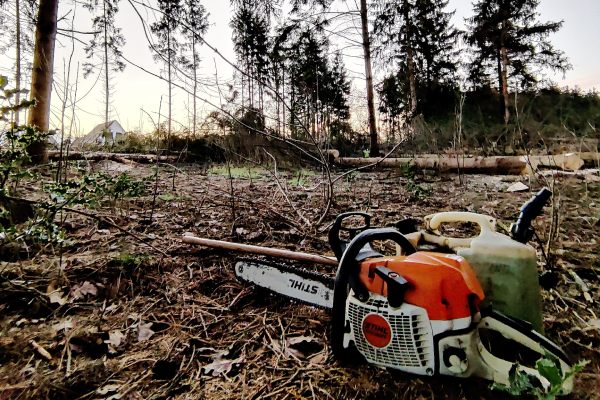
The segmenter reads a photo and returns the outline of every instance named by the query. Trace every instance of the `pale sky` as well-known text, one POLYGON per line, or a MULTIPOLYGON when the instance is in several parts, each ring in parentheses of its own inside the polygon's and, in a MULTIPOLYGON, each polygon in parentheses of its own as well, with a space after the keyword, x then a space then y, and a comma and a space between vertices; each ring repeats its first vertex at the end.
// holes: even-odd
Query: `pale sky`
MULTIPOLYGON (((574 68, 564 76, 551 76, 552 80, 561 86, 577 86, 585 90, 595 88, 600 90, 600 59, 595 42, 600 36, 600 25, 596 22, 600 14, 600 0, 542 0, 539 9, 541 20, 565 20, 562 30, 551 37, 552 43, 567 54, 574 68)), ((167 83, 149 75, 132 65, 127 65, 125 72, 113 74, 113 100, 111 106, 111 119, 117 119, 126 130, 140 129, 149 132, 153 125, 146 113, 157 119, 162 96, 162 121, 167 112, 167 83)), ((136 5, 145 21, 150 25, 156 17, 133 0, 120 0, 120 11, 116 23, 122 29, 127 42, 123 52, 129 60, 159 75, 161 66, 156 64, 152 58, 140 21, 131 4, 136 5)), ((78 104, 75 131, 85 133, 97 124, 102 122, 104 110, 102 80, 94 86, 96 76, 91 76, 86 79, 80 77, 78 87, 78 97, 89 92, 78 104)), ((229 0, 202 0, 209 13, 210 26, 205 39, 231 61, 235 62, 232 46, 229 24, 231 13, 229 0)), ((347 49, 344 41, 332 35, 333 48, 341 48, 352 57, 346 57, 345 62, 353 81, 353 95, 352 102, 358 115, 362 115, 364 85, 361 49, 347 49)), ((203 68, 202 75, 214 82, 218 79, 224 92, 228 89, 222 84, 231 81, 233 69, 208 48, 202 47, 203 68)), ((64 36, 59 38, 56 50, 55 65, 57 84, 63 85, 64 67, 70 54, 71 46, 70 40, 64 36)), ((189 105, 191 101, 185 93, 176 90, 174 105, 175 129, 179 123, 187 126, 189 105)), ((471 0, 450 0, 449 9, 456 9, 454 23, 458 26, 464 25, 463 19, 471 14, 471 0)), ((90 29, 90 16, 84 9, 78 8, 75 24, 77 30, 86 31, 90 29)), ((204 89, 199 95, 219 104, 219 94, 213 85, 204 89)), ((75 75, 78 62, 82 63, 86 60, 79 44, 72 61, 72 80, 75 75)), ((60 98, 54 92, 52 100, 52 106, 55 114, 51 125, 58 126, 60 105, 60 98)), ((351 0, 346 4, 341 0, 335 0, 341 9, 356 8, 355 1, 351 0)), ((71 1, 61 1, 60 16, 65 15, 71 7, 71 1)), ((199 102, 200 109, 206 112, 214 111, 214 107, 199 102)), ((2 73, 7 74, 6 70, 2 68, 2 73)))

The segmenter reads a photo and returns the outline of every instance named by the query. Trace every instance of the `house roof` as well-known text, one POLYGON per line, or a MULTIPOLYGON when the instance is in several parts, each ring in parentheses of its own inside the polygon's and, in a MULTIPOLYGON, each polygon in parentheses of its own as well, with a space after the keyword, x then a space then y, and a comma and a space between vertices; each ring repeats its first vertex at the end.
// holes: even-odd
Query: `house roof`
POLYGON ((120 128, 120 132, 124 132, 124 130, 120 124, 117 120, 112 120, 107 122, 101 123, 97 125, 87 134, 83 136, 76 139, 73 143, 74 147, 81 146, 90 144, 94 144, 98 138, 100 136, 114 124, 116 124, 116 128, 120 128))
POLYGON ((101 134, 102 133, 111 126, 115 122, 120 125, 117 120, 112 120, 107 122, 101 123, 95 126, 86 136, 97 133, 97 134, 101 134))

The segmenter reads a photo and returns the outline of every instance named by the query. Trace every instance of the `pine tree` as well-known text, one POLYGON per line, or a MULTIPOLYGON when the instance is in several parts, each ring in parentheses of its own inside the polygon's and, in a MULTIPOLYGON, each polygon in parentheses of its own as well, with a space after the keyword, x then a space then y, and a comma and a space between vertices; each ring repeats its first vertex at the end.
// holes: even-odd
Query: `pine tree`
POLYGON ((297 138, 305 139, 306 130, 298 128, 298 119, 307 128, 314 139, 321 143, 330 140, 331 127, 340 127, 349 117, 349 108, 347 99, 350 91, 350 85, 340 52, 336 53, 330 60, 328 56, 329 42, 323 35, 311 27, 303 27, 290 38, 289 67, 289 85, 291 89, 291 102, 292 114, 289 119, 292 127, 292 135, 297 138))
POLYGON ((473 47, 474 57, 470 67, 470 80, 477 85, 492 85, 495 80, 502 99, 501 106, 503 124, 508 124, 510 117, 509 85, 526 89, 535 87, 538 82, 536 69, 548 69, 564 73, 570 66, 563 52, 556 50, 548 40, 550 34, 559 31, 563 22, 538 22, 539 16, 537 12, 540 0, 479 0, 474 3, 474 16, 468 20, 469 31, 466 37, 469 44, 473 47))
POLYGON ((409 90, 405 96, 406 102, 411 105, 407 110, 409 116, 415 116, 417 109, 417 99, 415 65, 415 51, 417 47, 418 32, 415 27, 416 15, 414 0, 403 0, 395 1, 379 0, 376 4, 376 12, 374 22, 374 34, 379 46, 376 54, 383 63, 394 66, 401 71, 408 85, 409 90))
POLYGON ((374 33, 379 46, 377 54, 382 63, 394 67, 379 92, 388 96, 388 105, 383 105, 390 120, 395 120, 396 115, 388 114, 399 112, 405 114, 409 120, 418 113, 428 108, 428 104, 435 95, 437 86, 449 84, 453 81, 457 67, 456 44, 459 34, 457 30, 451 26, 450 20, 453 13, 445 11, 449 0, 403 0, 395 1, 379 0, 376 6, 376 16, 374 22, 374 33), (403 93, 402 105, 398 104, 397 93, 403 93), (394 84, 400 85, 393 89, 394 84))
POLYGON ((294 22, 277 27, 271 40, 271 47, 269 55, 270 61, 270 72, 275 90, 277 122, 277 133, 286 135, 285 122, 288 109, 285 103, 289 96, 286 90, 292 86, 289 84, 291 67, 294 52, 293 49, 294 44, 292 38, 296 35, 299 28, 299 23, 294 22))
POLYGON ((352 132, 347 121, 350 117, 350 108, 348 102, 348 97, 350 93, 351 86, 343 61, 343 55, 338 50, 335 54, 328 68, 323 93, 321 100, 324 106, 324 117, 325 125, 324 127, 328 134, 328 140, 331 142, 339 142, 340 140, 349 139, 346 135, 352 132))
MULTIPOLYGON (((264 12, 271 9, 266 6, 245 0, 237 3, 235 13, 230 24, 233 30, 233 41, 238 60, 244 72, 242 79, 242 90, 246 89, 246 94, 250 108, 255 108, 257 102, 261 112, 264 106, 264 87, 263 82, 269 82, 269 44, 270 16, 264 12), (259 97, 256 102, 256 93, 259 97)), ((244 96, 242 92, 242 99, 244 102, 244 96)))
POLYGON ((300 118, 304 126, 308 128, 312 136, 317 139, 317 127, 318 119, 317 112, 320 94, 320 90, 324 84, 323 78, 326 74, 327 64, 325 53, 326 40, 317 36, 312 28, 303 28, 296 39, 292 47, 290 71, 290 83, 293 87, 291 103, 294 114, 290 116, 290 123, 292 127, 292 133, 297 137, 306 139, 303 130, 297 129, 294 117, 300 118))
POLYGON ((193 97, 192 114, 192 134, 195 138, 196 132, 197 106, 197 101, 196 97, 198 88, 198 69, 200 64, 199 47, 203 42, 203 36, 206 32, 208 28, 208 15, 204 6, 197 0, 184 0, 182 16, 182 32, 183 36, 186 40, 182 47, 184 53, 181 60, 185 68, 192 73, 193 84, 192 93, 193 97))
POLYGON ((384 116, 382 121, 388 123, 388 140, 393 142, 396 135, 400 130, 400 116, 404 113, 405 103, 405 99, 404 94, 407 90, 403 85, 403 79, 396 73, 391 73, 385 77, 378 87, 377 90, 380 101, 379 106, 379 110, 384 116))
POLYGON ((168 84, 168 95, 167 148, 170 152, 171 145, 172 123, 172 94, 174 75, 173 71, 177 65, 178 61, 177 54, 180 46, 176 37, 176 33, 180 25, 180 20, 183 12, 182 5, 180 0, 158 0, 158 6, 162 14, 159 20, 151 25, 151 30, 157 36, 158 41, 155 45, 151 46, 151 50, 153 50, 155 59, 161 61, 165 64, 168 84))
POLYGON ((335 54, 328 70, 328 75, 325 84, 325 95, 323 101, 326 105, 330 114, 334 117, 334 121, 345 120, 349 119, 350 115, 350 109, 348 103, 348 97, 350 93, 351 86, 343 61, 342 53, 338 51, 335 54))
POLYGON ((418 59, 420 63, 419 70, 426 87, 430 88, 433 84, 454 82, 457 68, 458 51, 456 47, 460 32, 452 26, 450 21, 454 13, 445 11, 448 6, 449 0, 416 0, 417 15, 415 24, 418 30, 417 41, 417 51, 419 55, 418 59))
MULTIPOLYGON (((92 18, 92 24, 94 32, 93 38, 85 49, 88 59, 95 57, 99 52, 102 60, 102 68, 104 75, 104 90, 105 94, 104 103, 104 122, 108 127, 109 117, 110 91, 110 72, 122 72, 125 68, 125 64, 122 59, 121 47, 125 45, 125 38, 121 33, 121 29, 115 26, 115 17, 118 11, 118 4, 119 0, 89 0, 84 7, 97 14, 92 18)), ((84 76, 88 75, 97 68, 96 64, 92 62, 88 62, 84 64, 84 76)))

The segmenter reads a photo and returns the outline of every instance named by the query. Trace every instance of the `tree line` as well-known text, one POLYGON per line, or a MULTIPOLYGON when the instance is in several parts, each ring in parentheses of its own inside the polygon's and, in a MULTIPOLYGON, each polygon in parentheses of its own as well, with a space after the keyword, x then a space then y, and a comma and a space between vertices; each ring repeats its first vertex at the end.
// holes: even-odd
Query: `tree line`
MULTIPOLYGON (((453 10, 451 0, 361 0, 355 9, 340 10, 344 0, 231 0, 232 11, 230 24, 235 55, 235 83, 228 88, 219 121, 229 118, 250 121, 248 128, 267 129, 273 134, 323 145, 351 140, 363 141, 373 155, 379 153, 379 140, 384 132, 391 141, 414 134, 416 121, 456 114, 465 94, 487 92, 486 101, 494 104, 493 120, 508 127, 517 112, 513 97, 515 93, 536 91, 546 83, 541 79, 544 71, 565 72, 571 67, 564 53, 553 46, 549 38, 562 27, 562 21, 541 21, 538 12, 540 0, 475 0, 464 31, 452 25, 453 10), (332 37, 343 37, 346 44, 363 49, 366 98, 357 100, 367 106, 366 135, 353 129, 351 119, 352 82, 344 63, 344 51, 332 37), (379 122, 375 110, 374 92, 379 100, 379 122)), ((199 119, 197 102, 199 85, 205 84, 206 78, 199 75, 201 55, 208 51, 203 38, 209 28, 209 16, 200 0, 158 0, 153 4, 128 0, 128 5, 154 10, 157 20, 142 26, 148 38, 148 46, 162 67, 160 75, 168 84, 166 129, 169 137, 172 131, 173 90, 183 87, 193 100, 191 129, 195 135, 199 119)), ((49 127, 49 102, 52 85, 54 43, 57 32, 58 0, 0 0, 0 6, 14 10, 14 29, 3 29, 4 35, 16 51, 15 81, 19 90, 23 59, 20 28, 24 23, 37 28, 34 44, 30 97, 37 102, 29 113, 28 123, 47 131, 49 127), (19 12, 23 7, 30 10, 26 19, 19 12)), ((114 22, 122 0, 85 0, 84 5, 93 15, 91 31, 81 37, 88 59, 84 66, 84 74, 102 74, 104 93, 104 119, 108 123, 112 74, 122 71, 127 64, 122 51, 126 39, 114 22)))

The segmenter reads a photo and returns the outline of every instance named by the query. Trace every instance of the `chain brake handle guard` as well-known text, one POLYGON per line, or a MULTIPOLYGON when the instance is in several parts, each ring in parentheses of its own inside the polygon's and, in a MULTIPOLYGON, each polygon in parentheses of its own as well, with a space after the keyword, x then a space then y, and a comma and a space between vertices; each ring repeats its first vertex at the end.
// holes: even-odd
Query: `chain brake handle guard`
POLYGON ((350 242, 360 233, 371 228, 371 220, 372 216, 370 214, 363 212, 346 212, 340 214, 337 216, 328 233, 328 241, 338 261, 340 260, 350 242), (361 220, 359 225, 350 227, 344 226, 344 222, 353 217, 359 217, 361 220), (348 240, 342 239, 340 234, 345 231, 348 235, 348 240))
POLYGON ((359 300, 368 298, 369 294, 368 289, 360 282, 359 278, 360 266, 359 255, 365 246, 374 241, 392 241, 399 245, 406 255, 414 254, 417 250, 406 237, 394 228, 378 228, 365 230, 356 235, 346 247, 341 258, 336 277, 334 287, 334 293, 332 315, 332 321, 331 342, 334 355, 339 359, 343 361, 349 361, 357 355, 355 349, 346 349, 343 344, 344 333, 346 330, 346 301, 350 288, 359 300))

